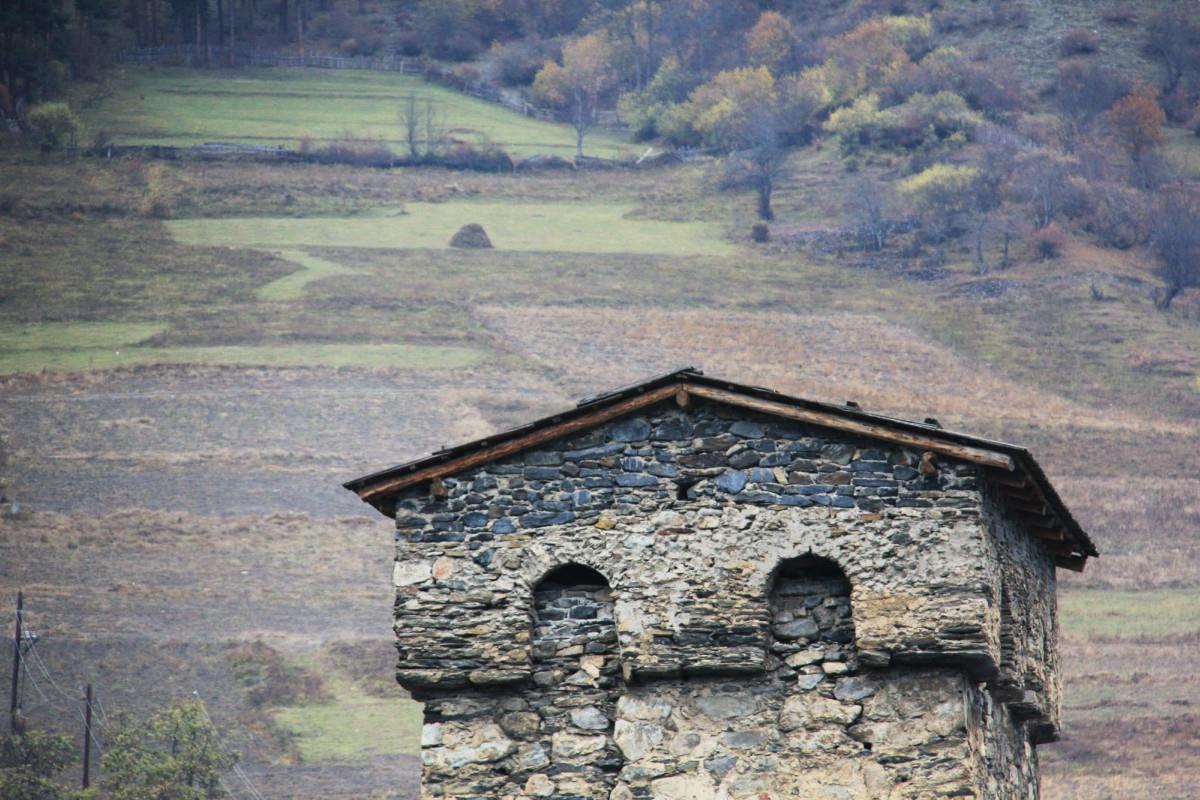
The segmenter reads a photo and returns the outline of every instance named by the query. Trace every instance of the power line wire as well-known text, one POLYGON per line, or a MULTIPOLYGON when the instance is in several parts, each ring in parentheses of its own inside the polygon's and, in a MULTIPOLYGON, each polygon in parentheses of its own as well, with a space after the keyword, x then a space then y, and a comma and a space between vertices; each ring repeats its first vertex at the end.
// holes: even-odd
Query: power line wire
MULTIPOLYGON (((266 800, 250 780, 236 760, 232 765, 233 771, 246 786, 252 797, 256 800, 266 800)), ((206 705, 197 691, 193 691, 193 695, 200 701, 200 708, 210 727, 219 741, 224 744, 225 740, 209 714, 207 710, 206 705)))
MULTIPOLYGON (((55 682, 39 656, 32 660, 23 660, 23 665, 26 675, 45 704, 58 713, 68 716, 74 715, 83 723, 90 739, 97 751, 98 756, 103 754, 104 748, 93 731, 99 726, 93 724, 92 730, 88 730, 86 716, 83 710, 76 707, 63 708, 54 701, 43 691, 35 673, 29 669, 29 663, 34 663, 42 672, 44 676, 60 694, 67 698, 72 707, 80 698, 74 698, 65 692, 55 682)), ((31 648, 28 653, 33 654, 35 649, 31 648)))

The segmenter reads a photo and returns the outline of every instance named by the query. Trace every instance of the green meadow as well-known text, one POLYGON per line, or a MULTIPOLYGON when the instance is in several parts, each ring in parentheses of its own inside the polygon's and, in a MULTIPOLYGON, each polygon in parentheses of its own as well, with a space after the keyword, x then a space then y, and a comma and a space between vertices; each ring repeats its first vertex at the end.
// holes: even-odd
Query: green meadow
MULTIPOLYGON (((519 202, 453 201, 441 203, 408 203, 401 212, 384 210, 372 214, 331 217, 276 217, 198 218, 169 221, 168 226, 178 242, 186 245, 248 247, 260 249, 310 247, 406 249, 445 249, 454 233, 469 221, 483 225, 496 250, 609 254, 622 253, 678 255, 731 255, 734 245, 724 240, 719 227, 700 222, 670 222, 630 217, 636 207, 612 202, 519 202)), ((305 269, 328 272, 329 267, 316 267, 312 261, 305 269)))
MULTIPOLYGON (((576 134, 571 126, 528 118, 506 108, 423 80, 416 76, 374 71, 267 68, 197 71, 179 68, 124 66, 111 82, 111 93, 84 109, 83 120, 89 134, 105 131, 119 144, 159 144, 183 146, 206 142, 237 142, 294 148, 303 137, 317 144, 353 137, 380 140, 398 150, 402 142, 399 113, 405 99, 413 94, 421 105, 432 102, 439 125, 450 139, 475 144, 494 144, 514 155, 547 154, 574 155, 576 134)), ((618 137, 598 130, 589 134, 584 151, 591 155, 615 156, 638 149, 618 137)))

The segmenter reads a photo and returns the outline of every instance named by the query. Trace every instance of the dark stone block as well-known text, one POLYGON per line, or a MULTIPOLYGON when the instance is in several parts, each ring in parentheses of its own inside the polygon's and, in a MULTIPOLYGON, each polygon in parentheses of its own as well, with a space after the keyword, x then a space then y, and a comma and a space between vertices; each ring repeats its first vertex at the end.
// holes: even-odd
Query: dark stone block
POLYGON ((660 464, 657 463, 649 465, 646 471, 652 475, 660 477, 673 478, 678 476, 678 468, 672 464, 660 464))
POLYGON ((757 423, 743 420, 739 420, 730 426, 730 433, 741 438, 754 439, 762 438, 765 434, 765 430, 763 426, 757 423))
POLYGON ((728 772, 736 766, 738 759, 733 756, 723 756, 708 759, 704 763, 704 767, 715 777, 718 782, 722 780, 728 772))
POLYGON ((641 487, 654 486, 658 484, 658 479, 651 475, 634 473, 629 473, 625 474, 619 474, 615 477, 615 481, 618 486, 625 487, 641 487))
POLYGON ((727 434, 715 437, 705 437, 701 438, 694 443, 694 448, 698 451, 719 451, 723 452, 739 442, 737 438, 727 434))
POLYGON ((744 472, 738 471, 727 472, 717 477, 715 481, 717 488, 724 492, 732 494, 737 494, 743 490, 747 482, 747 476, 744 472))
POLYGON ((722 452, 700 452, 685 454, 679 457, 678 462, 681 466, 698 469, 703 469, 723 466, 727 464, 726 459, 722 452))
POLYGON ((528 480, 554 480, 560 477, 560 471, 558 467, 527 467, 523 472, 524 477, 528 480))
POLYGON ((740 469, 754 465, 758 463, 760 457, 755 451, 748 449, 734 454, 728 458, 728 464, 736 469, 740 469))
POLYGON ((685 440, 692 437, 692 425, 686 418, 673 418, 665 421, 652 430, 651 439, 659 441, 666 440, 685 440))
POLYGON ((559 525, 569 523, 575 519, 575 514, 568 511, 562 512, 531 512, 524 515, 521 519, 521 526, 527 528, 543 527, 551 525, 559 525))
POLYGON ((617 442, 630 442, 648 440, 652 431, 650 424, 644 419, 637 418, 620 421, 612 424, 609 428, 611 438, 617 442))
POLYGON ((887 461, 880 461, 856 460, 850 463, 848 469, 852 472, 868 472, 888 474, 892 473, 892 467, 887 461))
POLYGON ((755 491, 743 491, 735 496, 735 500, 746 503, 762 503, 767 504, 778 503, 780 500, 780 496, 765 492, 755 491))
POLYGON ((480 528, 485 527, 488 521, 487 514, 483 512, 472 512, 463 516, 463 523, 466 528, 480 528))
POLYGON ((575 462, 592 460, 611 455, 618 455, 624 452, 624 445, 617 443, 611 443, 604 445, 571 451, 563 454, 566 460, 575 462))

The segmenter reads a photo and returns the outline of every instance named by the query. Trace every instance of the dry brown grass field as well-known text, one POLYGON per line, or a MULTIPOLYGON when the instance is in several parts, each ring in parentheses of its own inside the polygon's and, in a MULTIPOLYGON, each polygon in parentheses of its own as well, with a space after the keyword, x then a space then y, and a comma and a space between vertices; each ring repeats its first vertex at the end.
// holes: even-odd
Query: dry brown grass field
MULTIPOLYGON (((851 398, 868 408, 1012 440, 1032 448, 1104 554, 1083 574, 1063 577, 1066 726, 1063 742, 1043 747, 1045 798, 1195 798, 1200 756, 1196 663, 1200 656, 1200 422, 1200 322, 1153 309, 1154 278, 1141 251, 1108 251, 1079 236, 1053 264, 1021 256, 1011 269, 979 278, 969 252, 952 251, 948 271, 932 280, 909 269, 869 269, 855 253, 823 254, 779 241, 786 233, 839 224, 837 189, 846 179, 832 153, 805 150, 779 194, 775 244, 750 245, 751 197, 715 192, 711 168, 702 162, 658 172, 504 176, 323 167, 6 161, 0 173, 0 424, 9 439, 8 490, 20 512, 0 519, 0 596, 24 590, 41 657, 61 688, 94 681, 111 715, 199 692, 227 737, 242 753, 247 775, 267 797, 415 797, 414 705, 388 682, 391 531, 337 484, 347 478, 564 407, 587 394, 689 363, 715 374, 837 403, 851 398), (408 205, 431 203, 464 223, 497 204, 535 205, 521 236, 556 225, 555 208, 619 207, 632 243, 640 220, 680 225, 653 231, 700 254, 611 251, 612 232, 582 230, 574 252, 500 249, 481 254, 407 243, 386 225, 408 205), (190 244, 173 234, 177 222, 232 220, 262 218, 263 242, 190 244), (344 269, 312 273, 284 300, 259 290, 306 267, 280 253, 288 249, 344 269), (321 236, 342 218, 363 227, 363 241, 331 247, 321 236), (150 185, 170 209, 170 221, 143 212, 150 185)), ((29 687, 24 701, 33 719, 74 732, 73 708, 52 686, 29 687)))

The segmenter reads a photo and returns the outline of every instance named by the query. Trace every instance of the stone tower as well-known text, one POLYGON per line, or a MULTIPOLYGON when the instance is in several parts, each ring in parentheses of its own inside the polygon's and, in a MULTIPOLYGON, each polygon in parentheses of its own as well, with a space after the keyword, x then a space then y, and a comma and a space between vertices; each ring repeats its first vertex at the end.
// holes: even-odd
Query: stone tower
POLYGON ((422 797, 713 800, 804 798, 1037 798, 1037 745, 1057 738, 1060 718, 1055 567, 1080 569, 1095 550, 1026 449, 944 430, 933 420, 915 423, 780 395, 683 370, 585 401, 569 411, 346 484, 396 523, 395 606, 399 682, 424 704, 422 797))

